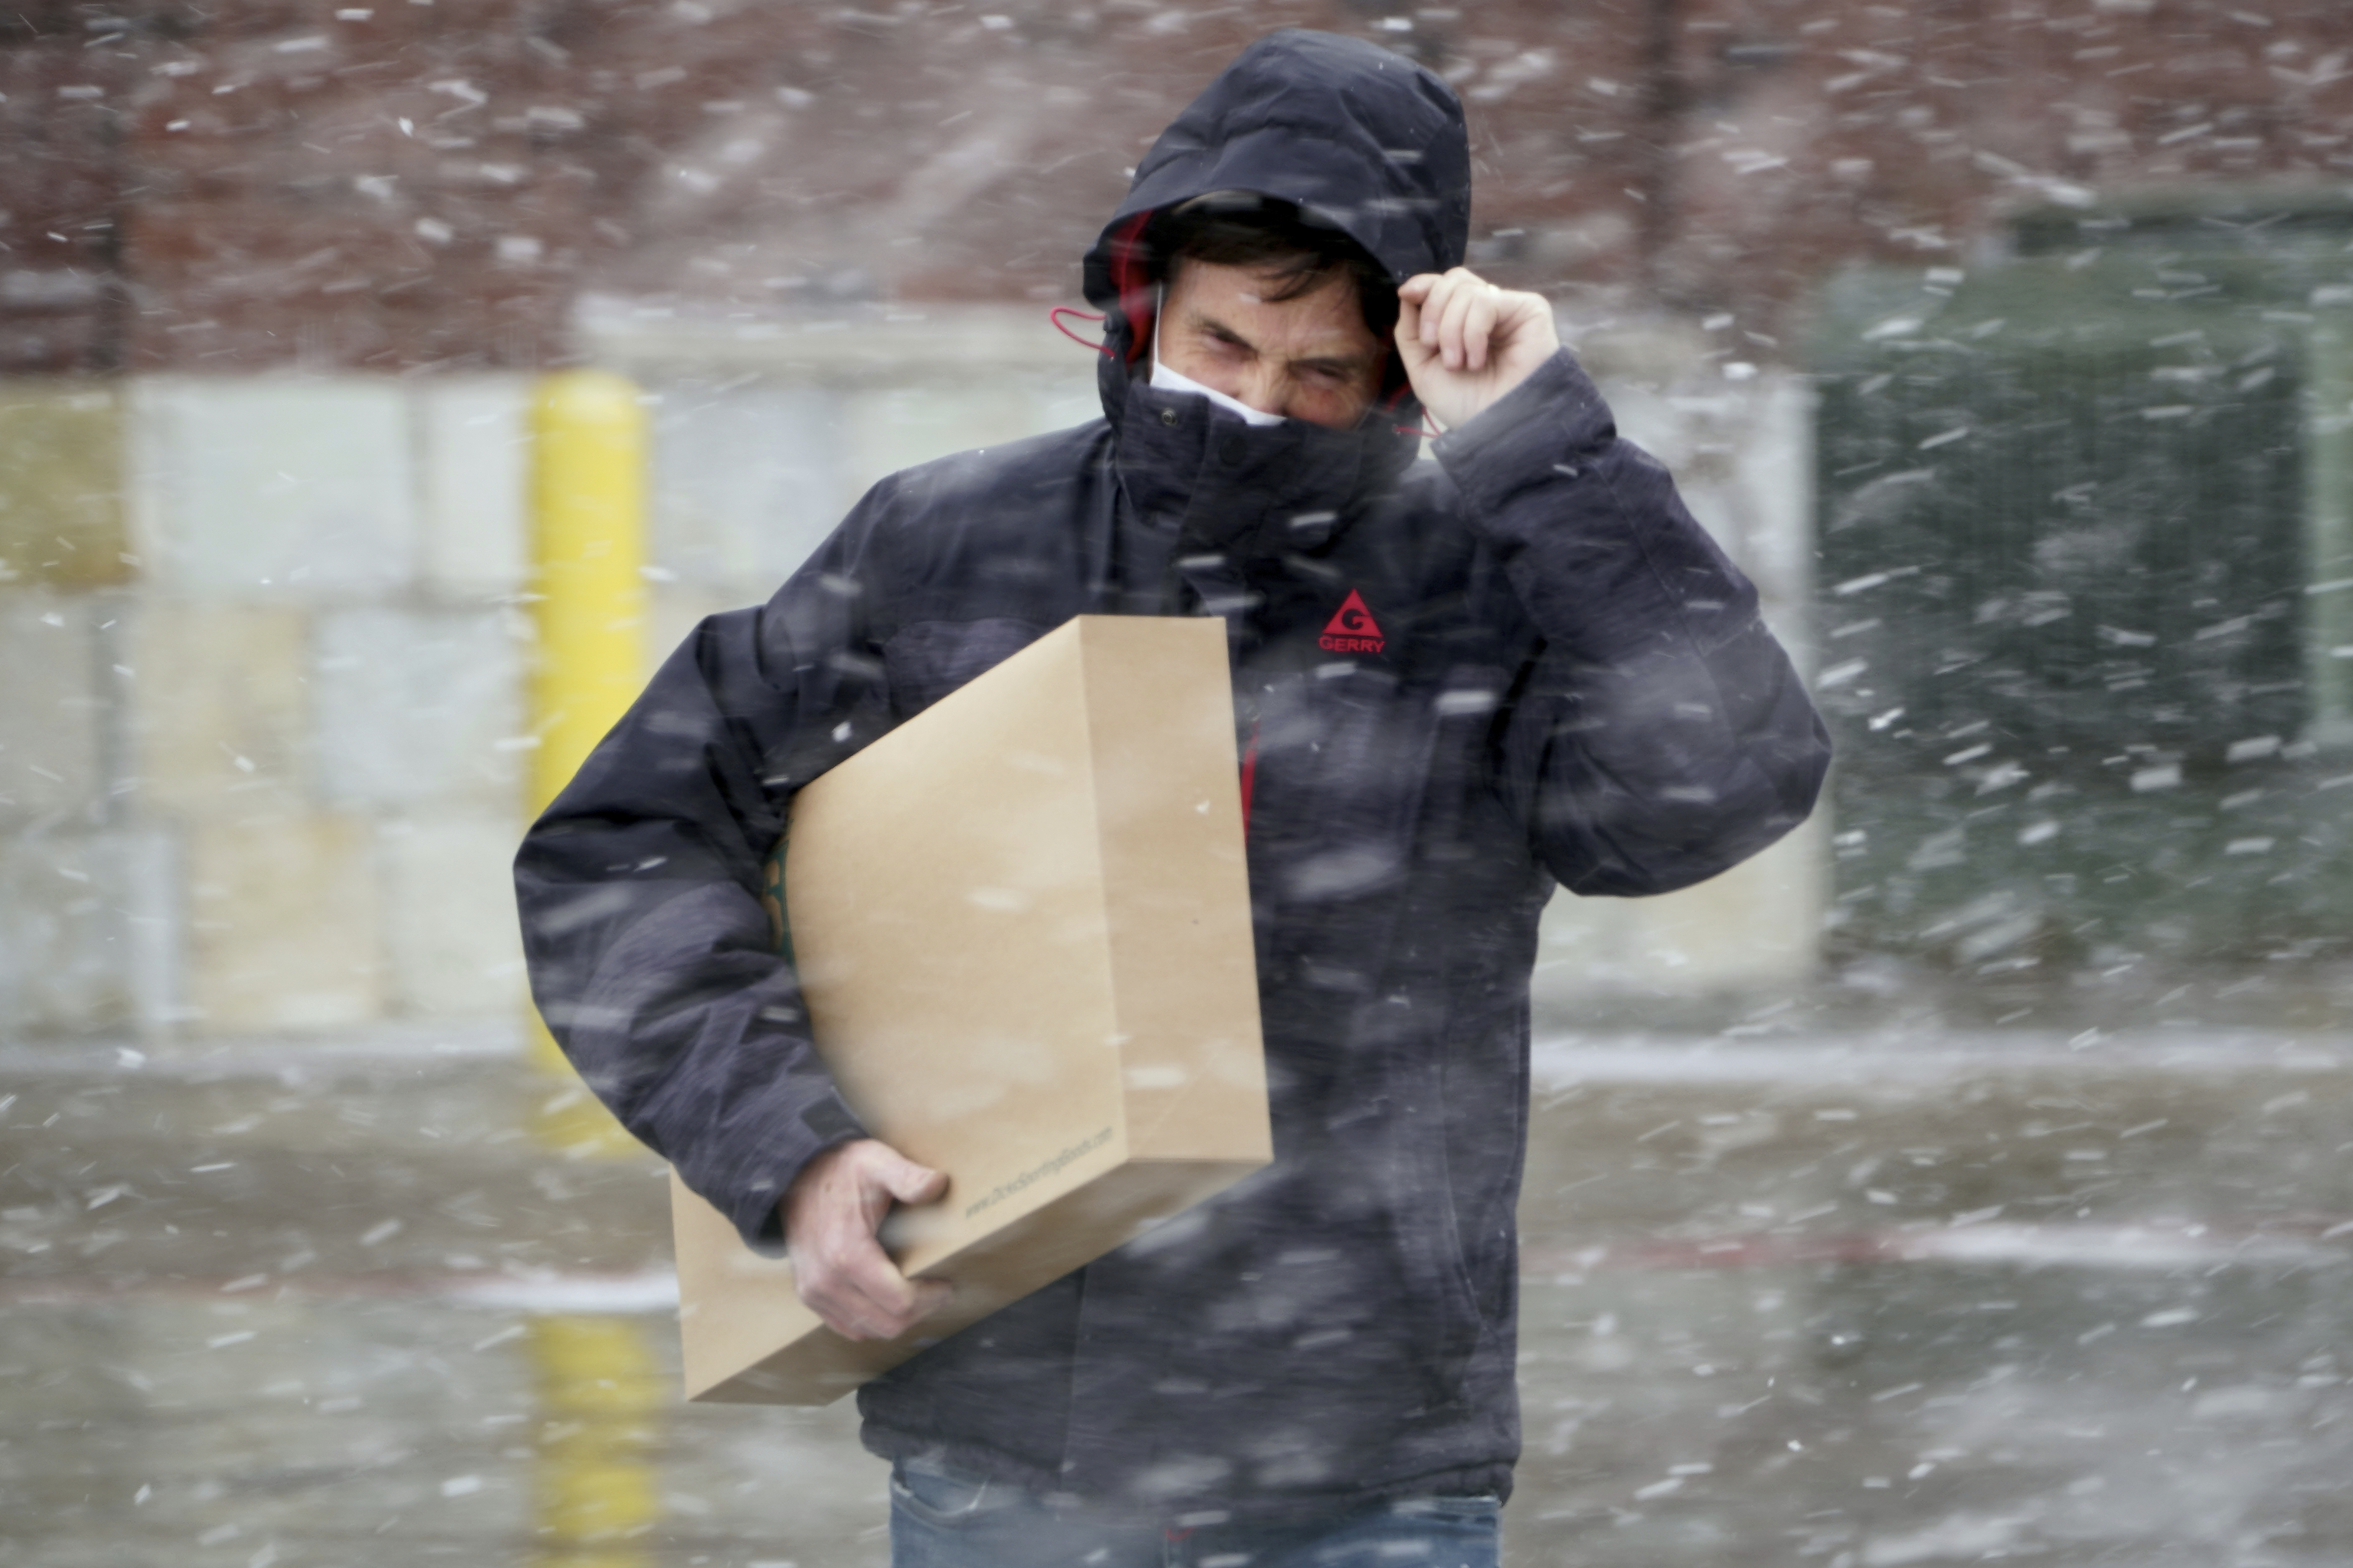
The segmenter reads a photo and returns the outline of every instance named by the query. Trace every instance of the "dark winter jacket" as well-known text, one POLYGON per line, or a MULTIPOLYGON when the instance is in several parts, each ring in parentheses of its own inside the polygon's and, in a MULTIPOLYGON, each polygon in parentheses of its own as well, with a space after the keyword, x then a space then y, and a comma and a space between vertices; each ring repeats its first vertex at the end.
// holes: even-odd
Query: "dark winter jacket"
POLYGON ((1528 988, 1539 911, 1556 880, 1580 894, 1652 894, 1707 879, 1783 835, 1810 811, 1827 760, 1824 733, 1745 581, 1687 514, 1660 465, 1620 439, 1591 382, 1565 353, 1416 464, 1409 404, 1344 433, 1291 421, 1254 429, 1196 395, 1153 391, 1138 374, 1147 292, 1140 220, 1208 190, 1249 189, 1293 200, 1345 227, 1399 279, 1461 262, 1467 224, 1468 160, 1459 104, 1435 76, 1367 44, 1283 32, 1255 45, 1160 139, 1087 265, 1090 294, 1110 312, 1101 422, 925 465, 881 481, 767 605, 704 621, 528 837, 517 872, 535 994, 557 1037, 605 1101, 759 1245, 777 1245, 776 1199, 810 1156, 860 1131, 813 1052, 792 969, 773 952, 760 900, 761 864, 797 788, 1074 614, 1219 615, 1229 627, 1239 738, 1255 750, 1248 850, 1277 1161, 1237 1189, 923 1352, 860 1392, 867 1443, 1106 1504, 1286 1518, 1410 1492, 1507 1492, 1516 1450, 1514 1211, 1526 1118, 1528 988))

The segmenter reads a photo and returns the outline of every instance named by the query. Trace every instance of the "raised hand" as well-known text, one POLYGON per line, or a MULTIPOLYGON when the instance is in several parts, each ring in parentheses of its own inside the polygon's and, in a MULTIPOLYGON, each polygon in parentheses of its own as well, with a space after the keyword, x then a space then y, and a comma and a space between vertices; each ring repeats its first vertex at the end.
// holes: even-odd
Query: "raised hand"
POLYGON ((1504 290, 1460 266, 1443 274, 1418 274, 1398 287, 1399 310, 1395 341, 1415 393, 1424 407, 1444 428, 1459 427, 1516 386, 1560 347, 1549 302, 1538 294, 1504 290))

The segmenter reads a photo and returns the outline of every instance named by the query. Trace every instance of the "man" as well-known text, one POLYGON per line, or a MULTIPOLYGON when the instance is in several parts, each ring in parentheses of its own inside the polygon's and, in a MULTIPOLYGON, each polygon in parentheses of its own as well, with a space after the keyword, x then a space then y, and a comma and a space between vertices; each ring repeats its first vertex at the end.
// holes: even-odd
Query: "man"
POLYGON ((1683 510, 1662 469, 1622 441, 1537 296, 1500 291, 1461 268, 1471 193, 1461 105, 1436 76, 1366 43, 1284 31, 1249 48, 1161 137, 1086 263, 1087 295, 1107 311, 1102 422, 907 470, 881 483, 767 606, 704 622, 530 836, 517 868, 536 992, 558 1039, 610 1106, 759 1246, 789 1247, 803 1296, 845 1334, 898 1335, 937 1302, 893 1269, 872 1238, 890 1204, 934 1198, 943 1181, 864 1135, 812 1052, 792 970, 770 951, 758 871, 796 788, 1075 613, 1215 614, 1229 627, 1276 1163, 1246 1184, 913 1358, 860 1393, 866 1445, 894 1462, 894 1560, 924 1564, 1493 1561, 1516 1449, 1514 1215, 1526 1116, 1527 988, 1538 914, 1556 880, 1582 894, 1652 894, 1711 877, 1786 832, 1810 811, 1828 757, 1822 731, 1746 583, 1683 510), (1432 464, 1414 462, 1423 416, 1443 427, 1432 464))

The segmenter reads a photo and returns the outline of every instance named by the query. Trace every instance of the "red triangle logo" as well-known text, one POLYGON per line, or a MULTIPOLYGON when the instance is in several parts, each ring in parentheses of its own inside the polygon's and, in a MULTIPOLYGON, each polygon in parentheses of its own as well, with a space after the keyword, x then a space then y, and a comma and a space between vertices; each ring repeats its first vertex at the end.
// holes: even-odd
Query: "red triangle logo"
POLYGON ((1358 591, 1351 589, 1344 602, 1324 628, 1324 636, 1379 639, 1383 634, 1358 591))

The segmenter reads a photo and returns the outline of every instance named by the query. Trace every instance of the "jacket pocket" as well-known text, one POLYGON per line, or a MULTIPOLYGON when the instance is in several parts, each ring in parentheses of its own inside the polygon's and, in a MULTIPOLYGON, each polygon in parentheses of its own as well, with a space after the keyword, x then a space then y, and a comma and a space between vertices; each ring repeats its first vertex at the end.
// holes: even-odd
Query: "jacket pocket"
POLYGON ((1001 1491, 997 1483, 924 1463, 896 1466, 889 1482, 893 1506, 934 1526, 952 1527, 988 1510, 993 1505, 1010 1500, 1009 1495, 991 1496, 1001 1491))
POLYGON ((1457 1215, 1457 1198, 1446 1152, 1441 1107, 1442 1079, 1434 1061, 1393 1059, 1389 1071, 1391 1106, 1411 1109, 1395 1116, 1387 1166, 1393 1184, 1388 1195, 1392 1227, 1407 1288, 1420 1308, 1414 1315, 1427 1326, 1422 1362, 1431 1381, 1432 1402, 1448 1405, 1460 1400, 1473 1355, 1496 1327, 1481 1306, 1457 1215))

